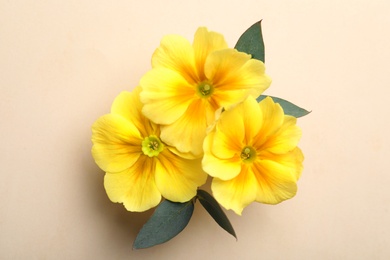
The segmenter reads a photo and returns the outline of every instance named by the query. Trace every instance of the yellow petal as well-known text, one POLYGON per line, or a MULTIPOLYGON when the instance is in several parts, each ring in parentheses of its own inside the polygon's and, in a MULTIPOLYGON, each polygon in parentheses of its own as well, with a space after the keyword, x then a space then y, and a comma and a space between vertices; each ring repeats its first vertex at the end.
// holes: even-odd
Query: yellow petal
POLYGON ((96 162, 101 169, 108 172, 120 172, 133 165, 137 160, 141 153, 141 145, 142 139, 138 130, 133 124, 121 116, 114 114, 109 114, 101 117, 92 125, 92 139, 93 145, 92 150, 92 154, 96 162))
POLYGON ((138 212, 145 211, 158 205, 161 199, 161 195, 155 183, 154 176, 155 165, 153 161, 155 159, 145 156, 141 156, 139 160, 130 168, 120 173, 106 173, 104 180, 104 185, 108 196, 112 202, 124 203, 125 208, 129 211, 133 211, 138 212))
POLYGON ((228 46, 224 38, 221 34, 215 32, 209 31, 204 27, 200 27, 196 32, 194 37, 193 46, 195 55, 196 67, 201 81, 205 80, 204 69, 205 61, 209 54, 216 50, 227 48, 228 46))
POLYGON ((187 83, 185 79, 175 72, 164 68, 157 69, 154 69, 146 73, 141 80, 142 91, 140 95, 141 100, 144 105, 142 112, 155 123, 160 124, 171 124, 182 116, 187 109, 189 105, 195 97, 195 91, 193 87, 187 83))
POLYGON ((195 155, 189 152, 185 153, 179 151, 176 147, 169 146, 165 147, 170 150, 169 151, 178 156, 182 158, 189 159, 198 159, 199 157, 200 156, 195 156, 195 155))
POLYGON ((223 180, 227 180, 231 179, 235 177, 240 173, 241 169, 241 159, 239 154, 235 154, 231 157, 226 159, 222 159, 215 156, 212 151, 214 146, 218 149, 220 147, 216 147, 213 141, 214 140, 215 132, 210 132, 206 137, 203 145, 204 151, 204 156, 202 160, 202 167, 209 175, 213 177, 217 177, 223 180))
POLYGON ((296 118, 289 116, 285 116, 283 124, 277 132, 269 138, 263 146, 263 149, 267 149, 271 152, 280 154, 290 151, 296 147, 301 137, 302 133, 300 128, 296 124, 296 118))
POLYGON ((245 131, 245 138, 244 143, 247 145, 252 145, 254 137, 258 134, 262 126, 262 111, 261 111, 258 103, 254 97, 249 96, 245 101, 239 104, 234 108, 241 117, 242 119, 245 131))
POLYGON ((161 153, 159 155, 156 164, 156 184, 163 197, 174 202, 185 202, 191 200, 196 194, 197 188, 205 183, 208 175, 201 169, 201 163, 200 159, 192 160, 188 160, 180 157, 170 152, 170 151, 166 149, 161 153))
POLYGON ((140 87, 136 87, 132 92, 124 91, 119 94, 115 99, 111 107, 111 113, 120 115, 126 119, 130 122, 135 125, 135 126, 140 132, 142 137, 145 137, 151 134, 156 134, 157 130, 157 126, 149 121, 141 112, 142 106, 139 95, 140 95, 141 89, 140 87))
POLYGON ((258 187, 256 201, 263 203, 270 204, 276 204, 288 199, 294 197, 297 191, 296 178, 295 174, 291 168, 285 166, 277 162, 272 161, 268 160, 261 160, 260 162, 256 162, 252 165, 254 174, 257 180, 258 187))
POLYGON ((229 136, 223 132, 221 131, 216 131, 214 135, 213 140, 212 147, 210 148, 212 153, 217 157, 221 159, 229 159, 239 155, 244 147, 242 140, 243 139, 234 138, 234 139, 229 136))
POLYGON ((240 154, 244 146, 245 135, 245 131, 244 124, 242 118, 238 110, 234 109, 230 109, 222 113, 217 123, 216 128, 216 132, 213 138, 213 144, 212 151, 217 157, 225 159, 232 158, 236 154, 240 154))
POLYGON ((260 158, 273 161, 286 167, 290 169, 291 173, 295 176, 296 180, 298 180, 300 176, 303 169, 303 163, 304 157, 302 151, 297 147, 291 151, 284 154, 275 154, 270 152, 266 150, 259 153, 258 156, 260 158))
POLYGON ((259 105, 262 115, 262 126, 261 130, 255 138, 254 145, 258 151, 264 149, 262 146, 268 139, 278 131, 282 125, 284 121, 284 114, 283 110, 279 104, 273 102, 272 98, 268 97, 260 101, 259 105))
POLYGON ((203 152, 202 147, 203 141, 206 135, 207 121, 207 114, 214 116, 212 109, 209 103, 203 99, 199 99, 192 102, 185 113, 178 120, 171 124, 165 126, 161 126, 161 133, 160 138, 166 143, 177 148, 181 152, 185 153, 190 152, 196 156, 200 156, 203 152))
MULTIPOLYGON (((205 73, 208 79, 213 79, 214 84, 222 85, 223 84, 230 79, 231 81, 230 73, 236 74, 236 72, 240 70, 242 66, 251 59, 250 55, 243 52, 238 52, 237 50, 229 48, 225 48, 227 49, 218 50, 211 53, 207 58, 205 65, 205 73)), ((265 73, 262 70, 260 74, 265 73)))
POLYGON ((187 81, 191 83, 199 82, 199 77, 196 73, 194 51, 192 46, 188 40, 181 36, 177 35, 168 35, 163 38, 159 46, 154 53, 152 59, 152 64, 153 68, 163 67, 171 70, 176 71, 187 81))
MULTIPOLYGON (((300 177, 303 170, 303 166, 304 156, 300 148, 296 147, 293 151, 289 152, 293 155, 290 156, 295 159, 293 162, 295 165, 295 171, 294 171, 296 179, 299 180, 300 177)), ((286 164, 285 162, 284 164, 286 164)))
POLYGON ((257 97, 270 86, 271 80, 265 73, 265 67, 263 62, 251 58, 251 56, 245 53, 232 49, 225 49, 211 53, 206 61, 205 68, 206 77, 211 81, 215 89, 212 98, 221 106, 228 106, 235 103, 243 101, 247 96, 251 95, 257 97))
POLYGON ((243 209, 252 202, 256 199, 257 186, 256 179, 250 169, 250 168, 245 166, 239 175, 231 180, 225 181, 215 178, 213 179, 211 188, 215 198, 224 208, 228 209, 232 209, 236 214, 241 215, 243 209))

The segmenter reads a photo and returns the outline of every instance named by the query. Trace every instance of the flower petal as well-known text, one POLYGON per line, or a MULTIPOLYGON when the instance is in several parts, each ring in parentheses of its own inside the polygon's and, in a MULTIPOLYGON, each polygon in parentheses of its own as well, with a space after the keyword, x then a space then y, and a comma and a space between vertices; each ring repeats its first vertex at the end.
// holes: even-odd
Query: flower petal
POLYGON ((211 188, 215 198, 224 208, 228 209, 232 209, 236 214, 241 215, 243 209, 252 202, 256 200, 257 184, 256 179, 251 171, 249 167, 244 166, 241 172, 237 177, 230 180, 226 181, 216 178, 213 179, 211 188))
POLYGON ((214 140, 215 132, 210 132, 206 137, 203 144, 204 152, 204 156, 202 160, 202 167, 209 175, 213 177, 217 177, 223 180, 227 180, 231 179, 235 177, 240 173, 241 169, 241 158, 237 154, 233 154, 233 157, 225 159, 218 158, 213 154, 212 150, 215 145, 213 141, 214 140))
POLYGON ((129 211, 133 211, 138 212, 145 211, 158 205, 161 199, 161 195, 155 183, 154 172, 155 166, 154 159, 146 156, 141 156, 137 162, 130 168, 120 173, 106 173, 104 180, 104 185, 108 196, 112 202, 124 203, 125 208, 129 211))
POLYGON ((188 40, 181 36, 177 35, 169 35, 164 37, 161 41, 160 46, 157 48, 152 57, 152 64, 153 68, 157 68, 161 67, 169 69, 173 71, 177 71, 187 82, 194 83, 199 81, 199 77, 196 73, 195 64, 194 51, 192 46, 188 40))
MULTIPOLYGON (((300 177, 303 170, 303 165, 304 157, 303 153, 300 148, 296 147, 293 151, 289 152, 291 153, 291 157, 295 159, 296 160, 293 160, 291 164, 292 166, 295 165, 295 171, 294 171, 296 179, 299 180, 300 177)), ((287 160, 283 161, 282 159, 281 162, 282 163, 286 165, 287 165, 287 160)))
POLYGON ((296 147, 301 137, 302 133, 300 128, 296 124, 296 118, 289 116, 285 116, 283 124, 277 132, 267 140, 265 144, 263 145, 263 149, 269 150, 270 152, 282 154, 290 151, 296 147))
POLYGON ((212 152, 218 157, 224 159, 232 158, 236 154, 240 154, 245 145, 244 143, 245 137, 245 131, 244 124, 242 118, 238 110, 234 109, 230 109, 222 113, 216 125, 216 132, 212 139, 214 139, 213 143, 212 152))
POLYGON ((93 145, 92 150, 92 154, 98 166, 103 170, 109 172, 120 172, 133 165, 138 159, 141 153, 141 145, 142 139, 138 130, 133 124, 121 116, 114 114, 109 114, 101 117, 92 125, 92 139, 93 145))
POLYGON ((124 91, 119 94, 115 99, 111 107, 111 113, 120 115, 126 119, 133 124, 134 124, 137 129, 141 132, 141 136, 145 137, 153 133, 157 134, 157 126, 149 121, 141 112, 142 106, 139 95, 140 95, 141 89, 140 87, 136 87, 132 92, 124 91))
POLYGON ((254 137, 258 134, 262 126, 262 111, 261 111, 258 103, 254 97, 249 96, 245 101, 239 104, 234 108, 241 117, 242 119, 245 131, 245 138, 244 143, 247 145, 252 145, 254 137))
POLYGON ((167 199, 176 202, 185 202, 191 200, 196 194, 197 188, 205 183, 208 175, 201 169, 201 163, 200 159, 192 160, 188 160, 180 157, 172 153, 167 149, 160 153, 156 165, 156 184, 162 195, 167 199))
POLYGON ((200 156, 195 156, 195 155, 189 152, 185 153, 179 151, 176 147, 170 146, 166 146, 167 149, 169 149, 169 151, 178 156, 182 158, 193 160, 191 159, 198 159, 199 157, 200 156))
POLYGON ((158 69, 154 69, 146 73, 141 80, 140 84, 141 84, 143 90, 140 95, 142 103, 144 104, 142 111, 146 117, 150 118, 154 122, 158 124, 171 124, 180 118, 187 109, 189 105, 195 97, 195 91, 193 87, 187 83, 185 79, 177 73, 173 71, 163 68, 158 69))
POLYGON ((266 160, 270 160, 282 165, 290 169, 292 174, 296 177, 297 181, 300 177, 301 173, 303 169, 303 164, 304 156, 300 148, 297 147, 291 151, 284 154, 274 154, 268 151, 261 151, 258 155, 259 158, 265 158, 266 160))
POLYGON ((200 156, 203 152, 202 147, 203 141, 206 135, 207 121, 207 113, 210 116, 214 116, 214 112, 210 104, 206 100, 202 99, 198 99, 193 101, 190 105, 185 113, 178 120, 171 124, 165 126, 161 126, 161 133, 160 138, 166 143, 177 148, 181 152, 185 153, 190 152, 196 156, 200 156))
POLYGON ((215 88, 212 98, 221 106, 226 106, 243 101, 247 96, 251 95, 257 97, 269 87, 271 83, 271 79, 265 74, 265 64, 258 60, 252 59, 250 55, 233 49, 225 49, 211 53, 207 59, 205 65, 205 72, 206 76, 212 83, 215 88))
POLYGON ((200 27, 196 32, 194 38, 193 45, 196 65, 197 71, 201 81, 205 80, 204 69, 205 61, 209 54, 216 50, 223 49, 228 47, 223 35, 215 32, 209 31, 204 27, 200 27))
POLYGON ((283 123, 284 119, 284 114, 283 110, 279 104, 273 102, 272 97, 267 97, 258 104, 262 113, 262 126, 261 130, 256 136, 254 140, 254 144, 257 150, 261 150, 265 148, 262 147, 267 140, 279 130, 283 123))
POLYGON ((269 160, 262 160, 259 162, 255 162, 252 167, 253 167, 253 171, 257 180, 258 187, 256 201, 263 203, 270 204, 276 204, 288 199, 294 197, 297 191, 296 179, 296 175, 293 170, 289 167, 287 167, 277 162, 269 160))

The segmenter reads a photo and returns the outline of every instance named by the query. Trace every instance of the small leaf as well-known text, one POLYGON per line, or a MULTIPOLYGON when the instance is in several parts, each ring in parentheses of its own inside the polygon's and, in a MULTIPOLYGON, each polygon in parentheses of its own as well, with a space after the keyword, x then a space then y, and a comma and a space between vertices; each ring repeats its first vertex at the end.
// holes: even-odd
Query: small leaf
POLYGON ((165 200, 158 206, 152 216, 142 228, 138 234, 134 243, 133 249, 139 249, 151 247, 168 241, 180 233, 187 225, 193 213, 194 205, 192 200, 184 203, 177 203, 165 200))
POLYGON ((243 33, 236 44, 235 47, 238 51, 244 52, 252 55, 252 58, 265 62, 265 50, 261 26, 261 21, 259 21, 254 24, 243 33))
POLYGON ((216 200, 210 194, 203 190, 198 190, 197 193, 197 197, 202 205, 218 224, 225 230, 237 239, 237 237, 233 228, 230 222, 220 206, 216 200))
MULTIPOLYGON (((271 96, 268 97, 271 97, 275 103, 279 103, 283 109, 285 114, 288 115, 289 115, 299 118, 297 117, 302 117, 310 113, 312 111, 308 111, 290 102, 283 99, 271 96)), ((265 98, 267 97, 267 95, 262 95, 258 97, 257 100, 259 102, 265 98)))

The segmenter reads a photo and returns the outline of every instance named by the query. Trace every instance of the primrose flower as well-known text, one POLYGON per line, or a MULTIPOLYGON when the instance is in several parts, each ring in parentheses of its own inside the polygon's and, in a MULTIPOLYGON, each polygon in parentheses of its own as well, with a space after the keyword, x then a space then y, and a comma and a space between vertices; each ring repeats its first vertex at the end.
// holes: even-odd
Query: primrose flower
POLYGON ((302 164, 304 157, 297 145, 301 135, 301 131, 296 124, 296 117, 285 115, 280 105, 273 102, 272 98, 268 97, 259 103, 253 97, 249 97, 243 102, 222 113, 214 128, 207 136, 204 141, 204 157, 202 162, 204 170, 213 177, 211 188, 214 196, 219 203, 227 209, 231 209, 240 215, 244 207, 255 201, 268 204, 276 204, 294 196, 298 190, 296 184, 303 168, 302 164))
POLYGON ((202 146, 206 133, 206 128, 214 122, 216 110, 221 107, 226 107, 242 101, 249 95, 258 96, 269 87, 271 80, 265 73, 265 67, 263 62, 252 58, 247 54, 228 47, 222 35, 218 33, 209 31, 202 26, 195 33, 193 44, 181 36, 173 35, 165 36, 154 53, 152 59, 152 70, 145 74, 140 82, 142 89, 141 100, 144 105, 142 112, 155 123, 161 124, 161 139, 167 143, 176 147, 182 152, 190 152, 199 157, 203 152, 202 146))
POLYGON ((92 131, 92 154, 98 166, 106 172, 104 183, 107 194, 111 201, 123 203, 126 209, 130 211, 145 211, 159 204, 162 196, 169 200, 176 202, 190 201, 196 194, 197 187, 205 183, 208 174, 202 171, 200 159, 194 159, 192 155, 181 153, 175 148, 162 142, 160 136, 160 127, 143 116, 141 112, 142 105, 139 99, 140 87, 131 92, 122 92, 115 100, 111 108, 111 113, 101 117, 93 124, 92 131))

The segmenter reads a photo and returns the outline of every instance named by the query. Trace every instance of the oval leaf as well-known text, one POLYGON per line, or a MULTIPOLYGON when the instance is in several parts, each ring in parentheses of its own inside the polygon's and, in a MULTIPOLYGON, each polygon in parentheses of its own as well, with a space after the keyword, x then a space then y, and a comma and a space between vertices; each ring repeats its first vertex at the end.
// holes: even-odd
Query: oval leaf
POLYGON ((152 216, 142 228, 138 234, 134 243, 133 249, 139 249, 151 247, 168 241, 180 233, 187 225, 193 213, 194 205, 192 200, 184 203, 177 203, 165 200, 158 206, 152 216))
MULTIPOLYGON (((279 103, 283 109, 285 114, 293 116, 297 118, 300 117, 302 117, 310 113, 312 111, 308 111, 290 102, 283 99, 271 96, 268 97, 271 97, 275 103, 279 103)), ((258 97, 257 100, 259 102, 265 98, 267 97, 267 95, 262 95, 258 97)))
POLYGON ((252 55, 252 58, 257 59, 263 62, 265 62, 265 50, 261 26, 261 21, 259 21, 254 24, 243 33, 236 44, 235 47, 238 51, 244 52, 252 55))
POLYGON ((233 228, 230 222, 220 206, 216 200, 210 194, 203 190, 198 190, 197 193, 197 197, 202 205, 212 217, 219 225, 221 227, 237 239, 237 237, 233 228))

